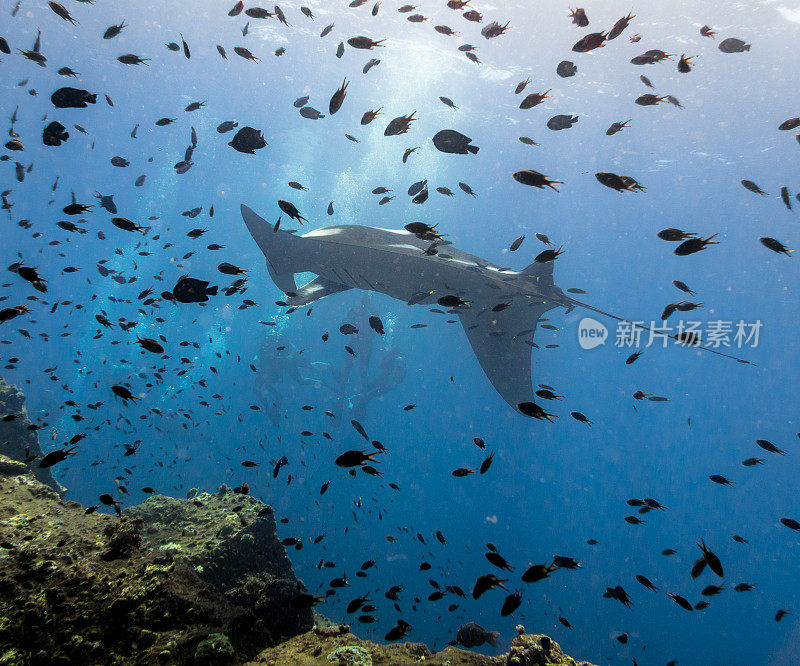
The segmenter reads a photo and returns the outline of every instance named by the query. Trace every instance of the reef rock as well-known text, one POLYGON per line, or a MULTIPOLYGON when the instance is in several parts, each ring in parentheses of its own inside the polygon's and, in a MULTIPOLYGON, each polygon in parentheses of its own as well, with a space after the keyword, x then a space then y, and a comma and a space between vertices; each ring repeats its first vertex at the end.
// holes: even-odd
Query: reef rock
MULTIPOLYGON (((42 452, 36 430, 31 428, 33 424, 29 420, 25 406, 25 396, 16 386, 6 383, 4 379, 0 376, 0 454, 17 461, 23 462, 29 457, 42 457, 42 452), (6 418, 12 418, 6 422, 6 418)), ((63 495, 66 491, 52 476, 50 468, 39 468, 36 462, 33 461, 31 471, 38 480, 63 495)))
POLYGON ((545 635, 525 633, 524 627, 518 624, 517 629, 518 635, 512 640, 509 652, 501 657, 503 666, 528 666, 541 665, 546 666, 550 665, 569 666, 593 666, 588 661, 577 661, 562 652, 560 645, 545 635))
POLYGON ((155 552, 170 552, 177 558, 185 559, 199 577, 224 594, 227 600, 236 606, 250 609, 260 623, 260 631, 268 632, 270 644, 275 644, 284 638, 293 636, 312 627, 314 618, 310 609, 295 610, 290 607, 291 600, 301 591, 306 591, 295 575, 284 547, 277 538, 275 518, 271 507, 248 495, 237 494, 224 488, 214 495, 203 493, 190 500, 186 500, 157 495, 150 498, 140 505, 126 510, 124 516, 143 520, 142 547, 155 552))
POLYGON ((62 500, 54 490, 38 481, 23 464, 0 455, 0 666, 65 666, 73 664, 184 664, 191 665, 240 663, 281 640, 312 628, 312 612, 290 609, 289 600, 305 588, 295 576, 277 536, 271 508, 251 497, 228 492, 182 500, 156 496, 118 516, 97 512, 88 514, 76 503, 62 500))
POLYGON ((509 652, 498 656, 487 656, 450 646, 440 652, 432 653, 425 644, 408 642, 384 645, 362 640, 350 633, 347 625, 335 628, 316 628, 312 631, 297 636, 277 646, 266 649, 244 666, 308 666, 312 664, 332 664, 336 666, 371 666, 375 665, 410 666, 423 662, 432 666, 593 666, 590 662, 576 660, 564 654, 559 645, 546 635, 526 634, 522 626, 517 627, 518 635, 512 640, 509 652))

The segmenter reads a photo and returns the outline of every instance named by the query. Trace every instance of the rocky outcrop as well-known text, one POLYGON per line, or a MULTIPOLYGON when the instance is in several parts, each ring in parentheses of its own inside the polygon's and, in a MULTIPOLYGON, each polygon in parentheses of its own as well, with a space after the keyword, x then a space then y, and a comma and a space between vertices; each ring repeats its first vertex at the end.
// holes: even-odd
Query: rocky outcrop
POLYGON ((25 465, 0 455, 0 666, 95 664, 228 664, 254 657, 261 649, 312 628, 312 611, 290 609, 289 600, 304 588, 293 572, 277 536, 271 508, 252 498, 229 491, 214 495, 202 494, 188 501, 156 496, 118 516, 96 512, 88 514, 74 502, 63 501, 55 491, 35 479, 25 465))
MULTIPOLYGON (((16 386, 6 383, 4 379, 0 376, 0 454, 17 461, 23 462, 29 458, 41 458, 42 452, 36 430, 28 417, 25 405, 25 396, 16 386)), ((53 479, 50 468, 39 468, 36 462, 32 462, 31 472, 42 483, 63 495, 67 491, 53 479)))
POLYGON ((330 664, 334 666, 377 666, 381 665, 410 666, 423 662, 432 666, 593 666, 588 662, 575 660, 564 654, 559 645, 546 635, 526 634, 523 626, 517 626, 517 636, 513 639, 508 653, 497 656, 487 656, 450 646, 438 653, 432 653, 425 644, 409 642, 385 645, 362 640, 350 633, 345 624, 340 631, 317 629, 295 637, 279 645, 265 650, 245 666, 310 666, 314 664, 330 664))
POLYGON ((312 613, 309 609, 295 610, 288 605, 300 590, 301 585, 295 575, 285 549, 276 536, 276 524, 271 507, 249 496, 232 492, 224 488, 213 496, 205 493, 188 500, 159 496, 148 498, 143 504, 124 511, 124 516, 143 521, 142 547, 155 552, 170 552, 186 561, 202 580, 221 592, 233 606, 250 609, 259 624, 259 630, 268 634, 270 645, 312 627, 312 613))

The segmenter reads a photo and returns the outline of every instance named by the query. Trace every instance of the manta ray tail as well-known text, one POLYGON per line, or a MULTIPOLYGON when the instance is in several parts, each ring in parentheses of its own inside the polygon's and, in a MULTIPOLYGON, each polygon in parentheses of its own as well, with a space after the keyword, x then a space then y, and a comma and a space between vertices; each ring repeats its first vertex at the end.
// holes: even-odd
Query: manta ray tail
POLYGON ((727 358, 731 359, 743 364, 756 365, 750 361, 731 355, 727 354, 711 348, 702 346, 698 343, 694 344, 681 339, 678 334, 671 335, 665 332, 656 330, 640 323, 603 310, 569 297, 569 300, 573 306, 578 306, 614 319, 629 324, 634 327, 647 331, 655 335, 673 339, 681 343, 699 350, 709 352, 727 358))

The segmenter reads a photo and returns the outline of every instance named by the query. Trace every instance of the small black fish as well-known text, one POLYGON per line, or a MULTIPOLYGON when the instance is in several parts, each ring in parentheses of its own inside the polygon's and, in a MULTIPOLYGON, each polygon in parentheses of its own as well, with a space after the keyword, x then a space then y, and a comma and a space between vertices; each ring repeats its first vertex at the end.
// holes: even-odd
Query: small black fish
POLYGON ((577 72, 577 67, 574 63, 570 61, 565 60, 560 62, 556 69, 556 73, 563 78, 568 78, 574 76, 577 72))
POLYGON ((554 131, 558 131, 570 128, 579 121, 579 117, 565 114, 558 114, 549 119, 546 124, 548 128, 554 131))
POLYGON ((522 583, 535 583, 548 577, 553 571, 553 567, 546 564, 534 564, 526 569, 522 576, 522 583))
POLYGON ((417 112, 415 111, 410 114, 397 117, 390 121, 384 131, 384 136, 395 136, 406 133, 410 127, 410 123, 417 119, 414 115, 417 112))
POLYGON ((717 233, 705 239, 701 238, 690 238, 681 243, 674 251, 674 254, 680 256, 685 256, 704 250, 709 244, 719 244, 719 241, 712 241, 717 235, 717 233))
POLYGON ((282 456, 277 462, 273 470, 273 478, 277 478, 281 468, 282 467, 288 464, 288 460, 286 456, 282 456))
POLYGON ((307 222, 308 220, 300 214, 298 210, 291 202, 284 200, 278 200, 278 204, 279 208, 291 218, 296 220, 302 224, 303 222, 307 222))
POLYGON ((704 559, 712 571, 720 577, 724 576, 722 565, 718 557, 706 547, 704 540, 696 544, 702 551, 704 559))
POLYGON ((354 428, 365 440, 369 441, 369 437, 368 437, 366 432, 362 425, 356 419, 351 420, 351 424, 354 428))
POLYGON ((479 150, 478 146, 471 145, 472 139, 454 130, 446 129, 438 132, 432 139, 435 147, 441 152, 455 154, 477 154, 479 150))
POLYGON ((116 59, 123 64, 130 65, 138 65, 143 64, 147 66, 147 62, 150 58, 142 58, 137 55, 133 54, 123 54, 116 59))
POLYGON ((657 591, 658 589, 648 578, 642 575, 636 575, 636 580, 645 587, 653 591, 657 591))
POLYGON ((319 111, 312 107, 308 106, 304 106, 304 107, 300 109, 300 115, 306 118, 314 120, 325 118, 325 115, 320 113, 319 111))
POLYGON ((376 462, 373 457, 379 453, 378 451, 368 453, 364 451, 353 450, 349 450, 337 457, 334 464, 340 467, 354 467, 363 465, 367 461, 376 462))
POLYGON ((741 53, 746 51, 750 52, 751 44, 746 44, 743 40, 736 38, 727 38, 718 45, 719 50, 725 53, 731 54, 732 53, 741 53))
POLYGON ((744 179, 740 182, 745 188, 754 193, 758 194, 762 196, 768 196, 766 192, 765 192, 754 182, 750 180, 744 179))
POLYGON ((333 115, 340 109, 346 96, 347 87, 349 83, 345 77, 342 85, 332 96, 329 103, 329 114, 333 115))
POLYGON ((369 322, 370 326, 376 333, 380 335, 384 335, 385 333, 382 321, 379 317, 373 315, 369 317, 369 322))
POLYGON ((671 598, 680 606, 684 609, 692 612, 693 608, 690 602, 682 596, 675 594, 671 592, 667 592, 667 595, 671 598))
POLYGON ((634 101, 637 105, 644 106, 654 106, 658 104, 667 100, 667 97, 659 97, 653 94, 645 94, 636 98, 634 101))
POLYGON ((290 606, 295 609, 307 609, 312 607, 319 603, 324 603, 327 599, 323 596, 315 595, 306 593, 302 593, 295 596, 290 602, 290 606))
POLYGON ((796 531, 800 531, 800 522, 794 519, 790 518, 781 518, 780 521, 783 525, 791 529, 796 531))
POLYGON ((479 576, 474 586, 472 595, 475 600, 479 599, 485 592, 495 587, 499 587, 503 589, 508 589, 502 584, 508 580, 506 579, 499 579, 492 574, 488 574, 479 576))
POLYGON ((514 173, 512 177, 518 182, 522 184, 542 189, 545 187, 549 187, 558 193, 558 189, 554 186, 558 184, 563 184, 562 181, 557 181, 551 180, 545 175, 533 170, 522 170, 514 173))
POLYGON ((74 446, 67 449, 60 449, 46 454, 39 463, 39 468, 47 468, 65 460, 70 455, 74 455, 76 447, 74 446))
POLYGON ((756 442, 758 446, 765 450, 769 452, 778 454, 782 455, 786 455, 786 451, 780 449, 773 444, 767 440, 757 439, 756 442))
POLYGON ((504 617, 512 614, 516 610, 518 609, 522 602, 522 590, 517 590, 517 591, 507 596, 504 601, 500 614, 504 617))
POLYGON ((118 25, 113 25, 107 28, 104 33, 102 37, 107 40, 115 37, 120 34, 123 29, 127 27, 124 20, 118 25))
POLYGON ((216 286, 208 288, 210 282, 188 277, 184 277, 179 280, 172 292, 172 294, 176 300, 182 303, 199 303, 208 301, 208 295, 217 295, 218 287, 216 286))
POLYGON ((251 127, 245 126, 238 130, 238 131, 228 145, 232 147, 239 152, 249 154, 255 154, 255 150, 264 148, 267 144, 261 131, 251 127))
POLYGON ((781 197, 784 204, 788 210, 792 211, 792 205, 791 196, 789 192, 788 187, 784 186, 781 189, 781 197))
POLYGON ((88 104, 96 104, 96 94, 84 90, 68 87, 63 87, 53 92, 50 98, 54 106, 58 108, 86 108, 88 104))
POLYGON ((759 240, 764 246, 773 251, 780 254, 784 254, 789 257, 792 250, 789 250, 782 242, 770 237, 760 237, 759 240))
POLYGON ((44 128, 42 135, 42 141, 45 146, 59 146, 69 138, 69 134, 64 126, 57 121, 53 121, 44 128))
POLYGON ((411 627, 408 623, 401 619, 399 619, 397 623, 385 636, 385 640, 388 642, 393 642, 401 639, 410 631, 411 627))
POLYGON ((494 451, 489 456, 482 461, 481 465, 479 470, 480 474, 485 474, 490 468, 493 461, 494 451))

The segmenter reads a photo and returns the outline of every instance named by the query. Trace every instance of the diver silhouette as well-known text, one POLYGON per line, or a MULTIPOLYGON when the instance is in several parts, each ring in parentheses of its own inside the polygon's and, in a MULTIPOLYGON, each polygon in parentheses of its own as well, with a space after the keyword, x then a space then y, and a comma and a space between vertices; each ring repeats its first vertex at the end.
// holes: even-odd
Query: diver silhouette
POLYGON ((290 340, 286 333, 270 331, 260 345, 258 356, 258 370, 255 383, 255 391, 271 422, 279 428, 286 417, 283 408, 284 399, 302 395, 302 387, 323 388, 336 401, 330 410, 339 423, 363 419, 370 404, 401 384, 405 378, 407 365, 404 355, 395 342, 373 333, 369 324, 369 318, 373 313, 370 294, 365 293, 358 304, 349 309, 344 320, 360 330, 347 341, 354 354, 348 353, 340 366, 327 362, 312 362, 290 340))

